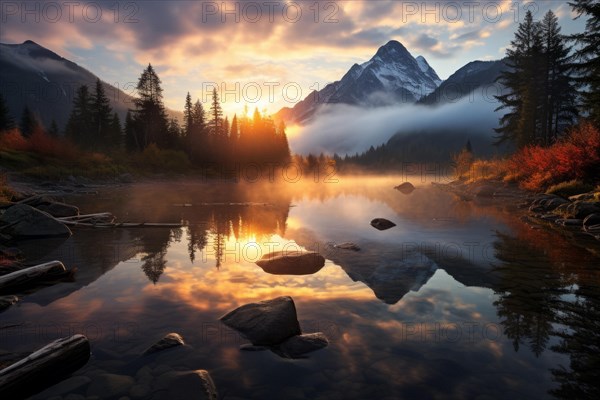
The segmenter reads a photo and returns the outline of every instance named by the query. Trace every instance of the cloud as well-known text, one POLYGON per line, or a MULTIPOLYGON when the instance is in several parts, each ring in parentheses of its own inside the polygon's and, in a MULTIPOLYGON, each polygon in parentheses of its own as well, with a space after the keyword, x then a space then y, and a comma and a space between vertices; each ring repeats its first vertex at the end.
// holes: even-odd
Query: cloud
POLYGON ((427 34, 423 33, 418 36, 416 40, 413 41, 413 44, 417 46, 422 49, 426 49, 435 47, 439 42, 439 40, 427 34))
POLYGON ((289 139, 293 151, 302 154, 323 152, 327 153, 350 154, 367 150, 372 145, 377 145, 385 142, 397 132, 409 134, 432 131, 472 131, 474 126, 484 135, 491 137, 493 128, 497 127, 498 117, 494 110, 497 106, 496 102, 477 97, 466 97, 460 101, 435 108, 417 105, 395 106, 367 109, 349 105, 329 105, 323 108, 310 124, 300 129, 299 133, 289 139))

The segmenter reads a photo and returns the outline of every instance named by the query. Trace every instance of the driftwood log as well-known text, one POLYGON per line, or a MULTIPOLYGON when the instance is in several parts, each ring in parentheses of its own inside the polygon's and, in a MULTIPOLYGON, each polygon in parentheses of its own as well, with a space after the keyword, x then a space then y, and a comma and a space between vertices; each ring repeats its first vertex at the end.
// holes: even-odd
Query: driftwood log
POLYGON ((52 261, 49 262, 26 268, 9 273, 0 277, 0 291, 3 291, 8 288, 21 286, 38 279, 54 275, 58 277, 64 275, 67 271, 64 265, 59 261, 52 261))
POLYGON ((88 362, 90 355, 90 347, 88 339, 83 335, 78 334, 70 337, 58 339, 17 362, 0 371, 0 399, 18 399, 28 397, 58 382, 83 366, 88 362))

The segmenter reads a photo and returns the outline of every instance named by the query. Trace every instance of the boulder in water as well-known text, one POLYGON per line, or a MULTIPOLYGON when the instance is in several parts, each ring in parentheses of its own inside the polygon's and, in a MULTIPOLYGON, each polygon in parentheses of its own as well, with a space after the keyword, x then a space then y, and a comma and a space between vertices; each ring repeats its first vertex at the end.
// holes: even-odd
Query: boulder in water
POLYGON ((325 260, 323 256, 315 252, 288 251, 267 253, 256 263, 267 273, 279 275, 306 275, 316 273, 324 266, 325 260))
POLYGON ((227 326, 239 332, 254 345, 277 345, 283 342, 290 337, 301 334, 300 326, 297 317, 296 309, 293 299, 288 296, 284 296, 273 299, 252 303, 241 306, 221 317, 220 320, 227 326))
POLYGON ((285 358, 298 358, 306 354, 323 348, 328 346, 329 342, 324 333, 320 332, 305 334, 294 336, 288 339, 272 350, 277 354, 285 358))
POLYGON ((386 219, 382 218, 377 218, 372 220, 370 224, 375 228, 382 231, 385 230, 389 229, 395 226, 396 226, 396 224, 386 219))
POLYGON ((180 334, 174 333, 169 333, 161 339, 146 350, 144 351, 143 355, 151 354, 165 350, 171 348, 184 345, 185 343, 183 339, 180 334))
POLYGON ((399 185, 394 188, 404 194, 408 194, 412 193, 415 189, 414 185, 413 185, 409 182, 405 182, 399 185))
POLYGON ((15 238, 36 238, 47 237, 70 236, 71 232, 67 226, 56 220, 48 214, 25 204, 19 204, 9 207, 0 218, 0 228, 4 227, 3 232, 15 238))
POLYGON ((345 243, 336 244, 332 247, 339 249, 347 250, 360 251, 360 247, 356 244, 351 242, 343 242, 345 243))

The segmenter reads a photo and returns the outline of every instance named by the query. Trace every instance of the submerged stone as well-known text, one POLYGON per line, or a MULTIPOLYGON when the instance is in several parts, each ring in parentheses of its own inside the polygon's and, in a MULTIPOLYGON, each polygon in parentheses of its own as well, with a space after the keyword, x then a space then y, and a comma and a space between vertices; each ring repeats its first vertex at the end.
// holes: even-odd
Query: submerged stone
POLYGON ((162 351, 171 348, 184 345, 185 343, 181 335, 174 333, 169 333, 157 342, 150 347, 144 351, 143 355, 147 355, 162 351))
POLYGON ((269 300, 244 305, 228 313, 220 318, 225 325, 239 332, 254 345, 278 345, 290 337, 301 334, 300 326, 297 317, 296 309, 293 299, 288 296, 284 296, 269 300))
POLYGON ((323 332, 315 332, 317 333, 304 334, 291 337, 272 350, 282 357, 289 358, 297 358, 309 353, 326 347, 329 343, 328 339, 323 332))

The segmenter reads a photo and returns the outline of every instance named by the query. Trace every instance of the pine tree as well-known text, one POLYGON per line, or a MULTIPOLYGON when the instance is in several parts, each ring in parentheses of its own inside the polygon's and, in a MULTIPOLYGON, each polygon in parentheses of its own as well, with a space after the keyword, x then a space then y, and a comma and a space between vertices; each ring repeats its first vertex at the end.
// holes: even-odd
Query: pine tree
POLYGON ((91 132, 93 131, 92 111, 92 100, 87 86, 82 84, 78 89, 73 102, 73 108, 66 127, 66 136, 79 146, 86 148, 90 147, 91 132))
POLYGON ((0 93, 0 132, 7 130, 8 130, 14 127, 14 121, 11 116, 8 108, 2 95, 0 93))
POLYGON ((473 153, 472 145, 470 141, 470 139, 468 139, 466 144, 464 150, 469 153, 473 153))
POLYGON ((584 87, 582 108, 589 118, 596 126, 600 126, 600 1, 596 0, 575 0, 568 3, 578 15, 577 18, 587 15, 586 27, 585 32, 570 36, 580 47, 576 50, 575 55, 580 62, 576 67, 581 75, 580 82, 584 87))
POLYGON ((20 124, 20 128, 22 136, 27 137, 31 136, 36 128, 39 124, 36 118, 31 111, 28 106, 25 106, 22 115, 20 124))
POLYGON ((114 148, 119 149, 123 149, 123 132, 119 116, 116 112, 114 112, 110 121, 109 132, 109 138, 108 140, 110 144, 108 147, 112 149, 114 148))
POLYGON ((167 128, 168 136, 167 146, 174 149, 180 147, 180 142, 182 135, 182 129, 180 126, 179 121, 175 118, 171 118, 168 123, 167 128))
POLYGON ((285 131, 286 127, 285 122, 281 120, 278 127, 277 131, 279 147, 278 145, 278 161, 284 163, 288 163, 291 158, 291 154, 288 141, 286 132, 285 131))
POLYGON ((135 122, 130 111, 128 111, 126 115, 125 124, 125 147, 128 152, 141 151, 141 146, 138 140, 135 130, 135 122))
POLYGON ((512 141, 520 147, 536 142, 540 135, 540 119, 538 101, 540 97, 540 75, 538 70, 542 55, 542 38, 540 24, 533 21, 532 11, 528 11, 524 22, 520 24, 511 45, 506 54, 508 69, 501 74, 499 81, 507 88, 508 92, 496 97, 502 104, 495 110, 509 109, 500 120, 500 127, 494 130, 499 134, 496 144, 502 143, 506 141, 512 141))
POLYGON ((147 68, 143 71, 140 77, 136 88, 138 96, 134 101, 136 107, 134 111, 134 130, 138 146, 142 149, 152 143, 164 147, 168 141, 168 120, 164 109, 161 82, 150 63, 147 68))
POLYGON ((184 117, 183 126, 184 134, 187 140, 189 139, 192 127, 193 117, 193 107, 190 93, 188 92, 186 96, 184 108, 183 119, 184 117))
POLYGON ((217 137, 221 131, 222 117, 223 114, 218 94, 216 88, 214 88, 212 94, 212 99, 211 103, 210 112, 211 119, 209 123, 210 128, 210 132, 213 137, 217 137))
POLYGON ((91 113, 93 131, 88 133, 92 136, 87 140, 92 149, 109 149, 113 144, 111 134, 112 110, 108 99, 106 96, 102 82, 97 78, 95 86, 95 92, 92 100, 91 113))
POLYGON ((50 126, 47 133, 51 136, 54 137, 58 137, 59 135, 59 131, 58 126, 55 120, 56 119, 52 119, 50 126))
POLYGON ((238 160, 239 154, 238 156, 239 136, 239 128, 238 123, 237 114, 234 114, 231 124, 229 136, 230 150, 232 160, 238 160))
POLYGON ((542 143, 548 146, 557 140, 560 133, 567 127, 571 125, 577 115, 576 102, 577 91, 572 78, 572 66, 568 48, 565 43, 565 39, 561 34, 561 29, 558 23, 558 18, 550 9, 544 17, 541 23, 541 29, 543 40, 543 46, 544 62, 541 67, 543 68, 543 94, 540 99, 542 111, 541 131, 542 143))

